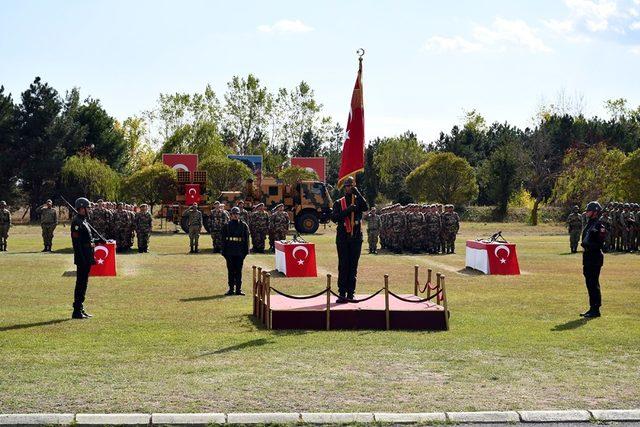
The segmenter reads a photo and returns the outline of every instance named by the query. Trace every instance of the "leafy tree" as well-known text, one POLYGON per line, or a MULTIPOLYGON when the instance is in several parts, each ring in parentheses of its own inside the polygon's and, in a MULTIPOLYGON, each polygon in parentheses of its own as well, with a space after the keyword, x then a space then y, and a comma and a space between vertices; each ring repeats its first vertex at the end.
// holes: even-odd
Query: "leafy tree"
POLYGON ((621 167, 621 178, 623 189, 625 195, 624 200, 632 200, 636 201, 640 200, 640 148, 631 153, 621 167))
POLYGON ((18 198, 19 194, 17 185, 18 177, 18 164, 15 159, 16 151, 16 143, 18 136, 18 108, 14 103, 11 95, 4 95, 4 86, 0 86, 0 200, 4 200, 11 205, 18 198))
POLYGON ((144 118, 134 116, 126 119, 120 127, 127 147, 127 165, 125 171, 127 174, 131 174, 153 164, 155 154, 148 138, 148 133, 147 124, 144 118))
POLYGON ((120 182, 120 176, 106 164, 97 159, 84 155, 77 155, 66 159, 61 170, 61 176, 68 199, 72 200, 78 197, 86 197, 90 199, 104 198, 113 200, 117 198, 120 182))
POLYGON ((139 203, 146 203, 150 205, 151 211, 155 205, 174 200, 178 188, 177 175, 177 171, 159 162, 141 168, 135 172, 124 181, 122 193, 128 198, 139 203))
POLYGON ((430 153, 426 161, 409 174, 406 179, 407 186, 410 192, 416 199, 442 203, 467 204, 477 198, 478 190, 475 173, 468 161, 451 153, 430 153))
POLYGON ((303 133, 301 140, 294 146, 292 151, 292 155, 298 157, 319 157, 322 145, 322 140, 310 129, 303 133))
POLYGON ((554 199, 560 202, 583 205, 592 200, 599 200, 603 202, 622 199, 625 195, 622 170, 620 166, 625 164, 626 158, 625 154, 618 149, 608 150, 605 144, 599 144, 588 148, 578 148, 567 151, 563 161, 564 167, 558 178, 554 188, 554 199))
POLYGON ((331 132, 329 139, 328 144, 322 148, 321 155, 327 158, 327 174, 326 181, 331 185, 337 184, 338 175, 341 159, 341 155, 342 145, 344 141, 344 130, 340 124, 336 123, 331 132))
POLYGON ((225 106, 223 110, 223 117, 224 127, 227 132, 227 141, 236 144, 233 149, 240 154, 251 154, 252 149, 266 138, 266 131, 272 106, 272 97, 267 90, 254 75, 249 74, 246 79, 234 76, 227 86, 229 91, 225 94, 225 106))
POLYGON ((374 156, 373 162, 376 168, 379 172, 380 180, 380 190, 390 199, 403 203, 411 201, 411 196, 407 189, 405 179, 413 170, 425 161, 427 157, 427 153, 424 147, 417 139, 415 134, 409 131, 398 137, 388 138, 384 138, 376 142, 377 150, 374 156))
POLYGON ((292 166, 282 170, 278 174, 278 178, 282 180, 286 184, 293 185, 299 181, 306 180, 319 180, 318 174, 314 171, 308 170, 304 168, 296 166, 292 166))
POLYGON ((208 187, 211 196, 217 198, 221 191, 240 191, 248 178, 254 178, 252 171, 246 165, 239 161, 220 156, 212 156, 207 158, 199 164, 199 169, 207 172, 208 187))
POLYGON ((522 171, 521 148, 516 142, 511 142, 503 145, 495 150, 479 169, 479 178, 480 182, 486 191, 491 201, 497 205, 497 212, 498 218, 503 219, 506 215, 509 201, 514 191, 520 188, 522 183, 520 175, 522 171))
POLYGON ((374 160, 381 140, 378 138, 370 142, 365 148, 365 165, 361 180, 363 189, 363 193, 370 205, 375 205, 380 189, 380 180, 379 176, 380 174, 377 166, 374 160))

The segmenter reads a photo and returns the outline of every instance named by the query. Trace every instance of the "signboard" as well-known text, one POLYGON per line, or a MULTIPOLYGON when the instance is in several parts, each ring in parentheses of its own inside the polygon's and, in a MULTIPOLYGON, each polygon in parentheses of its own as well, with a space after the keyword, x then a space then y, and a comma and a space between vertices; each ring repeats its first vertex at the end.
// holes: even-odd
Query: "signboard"
POLYGON ((246 165, 251 170, 258 180, 260 180, 262 176, 262 171, 263 159, 261 155, 228 155, 228 158, 240 161, 246 165))
POLYGON ((192 172, 196 171, 198 166, 198 154, 162 154, 162 160, 164 164, 174 169, 180 169, 185 171, 192 172))
POLYGON ((303 168, 315 172, 318 176, 320 181, 326 182, 326 157, 293 157, 291 160, 291 166, 295 166, 303 168))

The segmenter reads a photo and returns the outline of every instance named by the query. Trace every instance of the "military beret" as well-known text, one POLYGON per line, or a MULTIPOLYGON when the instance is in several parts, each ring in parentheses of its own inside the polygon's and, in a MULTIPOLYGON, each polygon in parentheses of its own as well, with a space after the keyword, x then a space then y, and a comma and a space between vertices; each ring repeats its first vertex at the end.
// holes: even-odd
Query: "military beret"
POLYGON ((230 211, 231 214, 238 214, 240 213, 240 209, 237 207, 233 207, 230 211))
POLYGON ((263 207, 264 205, 265 204, 261 202, 257 204, 253 207, 256 208, 263 207))

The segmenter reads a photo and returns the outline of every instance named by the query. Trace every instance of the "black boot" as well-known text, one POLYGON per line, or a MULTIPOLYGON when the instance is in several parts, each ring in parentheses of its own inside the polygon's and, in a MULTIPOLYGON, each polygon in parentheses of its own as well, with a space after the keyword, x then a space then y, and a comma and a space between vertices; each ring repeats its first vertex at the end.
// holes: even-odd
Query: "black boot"
POLYGON ((229 286, 229 287, 228 291, 223 295, 227 296, 231 296, 235 294, 234 291, 234 290, 233 286, 229 286))
POLYGON ((237 285, 239 286, 236 286, 235 295, 244 296, 245 294, 241 289, 241 285, 237 285))
POLYGON ((84 317, 85 318, 89 318, 93 317, 92 315, 88 313, 83 309, 82 308, 81 313, 84 317))
POLYGON ((344 292, 340 292, 339 296, 336 301, 336 303, 343 304, 348 302, 346 298, 346 294, 344 292))
POLYGON ((193 247, 195 248, 194 251, 195 253, 199 253, 198 245, 197 244, 193 247))
POLYGON ((75 306, 75 304, 74 303, 74 308, 72 314, 72 319, 86 319, 86 318, 83 314, 83 309, 80 305, 80 307, 75 306))
POLYGON ((48 250, 48 246, 45 245, 42 251, 40 252, 47 252, 48 250))
POLYGON ((190 247, 190 252, 188 253, 194 253, 194 247, 192 244, 190 247))

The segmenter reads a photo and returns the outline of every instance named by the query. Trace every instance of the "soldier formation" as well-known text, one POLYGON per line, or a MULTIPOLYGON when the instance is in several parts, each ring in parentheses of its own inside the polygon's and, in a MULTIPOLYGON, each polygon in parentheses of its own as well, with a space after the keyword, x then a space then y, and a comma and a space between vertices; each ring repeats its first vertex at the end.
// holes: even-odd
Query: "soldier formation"
POLYGON ((460 219, 453 205, 431 204, 427 205, 413 204, 405 205, 395 204, 383 208, 378 212, 373 207, 366 216, 369 245, 369 253, 377 253, 377 241, 380 240, 381 247, 396 253, 408 252, 412 253, 445 254, 455 253, 455 239, 460 227, 460 219))
MULTIPOLYGON (((632 252, 637 251, 640 245, 640 204, 627 202, 609 202, 602 211, 601 215, 599 219, 604 226, 607 232, 603 248, 603 252, 632 252)), ((582 232, 587 222, 585 213, 580 213, 578 206, 574 206, 566 221, 570 238, 570 248, 572 253, 576 253, 582 232)))
POLYGON ((139 206, 132 204, 110 202, 100 199, 95 203, 91 203, 88 214, 89 223, 93 226, 100 235, 109 240, 115 240, 117 249, 120 252, 130 250, 134 244, 134 236, 137 236, 138 244, 138 252, 143 253, 148 252, 149 239, 152 228, 152 218, 147 205, 143 204, 139 206))

